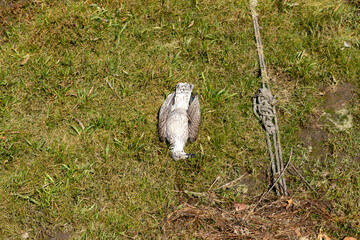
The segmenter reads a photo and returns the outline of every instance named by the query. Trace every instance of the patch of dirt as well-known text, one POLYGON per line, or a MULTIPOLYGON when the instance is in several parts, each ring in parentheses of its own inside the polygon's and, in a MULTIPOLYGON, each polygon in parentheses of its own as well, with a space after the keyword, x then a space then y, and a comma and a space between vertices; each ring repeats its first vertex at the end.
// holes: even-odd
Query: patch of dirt
POLYGON ((35 6, 37 3, 27 0, 22 0, 8 1, 0 0, 0 43, 5 42, 9 39, 8 38, 7 35, 11 35, 12 34, 10 29, 9 26, 17 22, 17 21, 28 22, 32 20, 34 15, 34 11, 29 9, 30 6, 35 6))
POLYGON ((74 232, 72 226, 68 224, 62 225, 61 224, 61 229, 59 229, 60 225, 48 223, 47 227, 45 228, 39 221, 38 225, 39 229, 36 232, 30 233, 29 239, 33 239, 54 240, 64 240, 73 239, 74 236, 72 236, 74 232))
POLYGON ((295 199, 283 197, 281 198, 269 198, 265 199, 258 205, 255 203, 238 203, 224 208, 218 207, 210 207, 186 204, 169 214, 163 221, 163 231, 165 239, 176 239, 193 236, 202 239, 302 239, 314 239, 319 236, 318 226, 325 226, 328 228, 336 228, 336 217, 332 216, 326 208, 324 203, 318 200, 304 199, 295 199))
POLYGON ((352 117, 348 112, 347 108, 349 108, 352 101, 356 95, 356 87, 350 83, 345 83, 339 86, 335 85, 322 87, 319 94, 322 99, 322 103, 320 105, 309 118, 303 127, 300 133, 300 140, 305 146, 309 148, 309 151, 318 156, 323 157, 333 153, 332 146, 329 142, 332 138, 332 134, 327 131, 325 127, 335 128, 342 131, 352 127, 353 125, 344 120, 350 120, 352 124, 352 117), (342 124, 341 120, 346 123, 346 125, 342 124), (346 113, 344 116, 339 113, 346 113), (335 122, 339 120, 339 123, 335 122))
POLYGON ((330 134, 324 130, 322 128, 319 122, 320 115, 316 114, 317 115, 310 116, 309 120, 307 122, 303 127, 300 132, 300 140, 304 145, 304 146, 308 147, 309 151, 317 155, 321 156, 325 156, 329 154, 330 154, 329 147, 327 146, 327 142, 330 134))
POLYGON ((273 94, 276 94, 277 96, 278 105, 285 105, 290 104, 291 96, 291 94, 294 90, 296 88, 297 82, 293 80, 290 76, 285 73, 284 73, 277 69, 273 66, 269 66, 268 69, 268 74, 270 77, 270 84, 273 88, 273 94))
POLYGON ((8 1, 0 0, 0 26, 2 27, 6 25, 8 18, 12 16, 16 16, 20 14, 22 6, 23 8, 27 1, 28 0, 12 1, 8 1))
POLYGON ((355 86, 350 83, 344 83, 343 85, 336 87, 338 86, 331 86, 323 87, 319 90, 323 91, 319 94, 322 95, 324 100, 322 106, 323 110, 338 110, 343 108, 346 107, 355 96, 356 92, 356 90, 355 86))
POLYGON ((71 233, 69 232, 58 232, 52 236, 47 238, 47 240, 67 240, 71 237, 71 233))
MULTIPOLYGON (((331 129, 336 129, 336 131, 344 131, 353 128, 353 117, 350 113, 349 109, 357 96, 357 88, 352 84, 346 82, 340 85, 335 82, 336 84, 329 86, 320 87, 319 98, 321 102, 320 106, 316 108, 302 127, 299 136, 300 141, 307 147, 312 154, 322 157, 333 154, 333 145, 330 143, 333 137, 333 134, 326 130, 331 129)), ((271 78, 270 83, 274 88, 273 92, 277 94, 278 105, 277 105, 279 114, 285 114, 281 117, 292 117, 286 115, 287 113, 282 111, 282 107, 291 103, 291 94, 297 86, 297 81, 274 67, 270 66, 268 68, 268 74, 271 78)))
POLYGON ((300 137, 307 146, 313 146, 320 143, 325 142, 328 138, 328 133, 320 128, 309 124, 301 131, 300 136, 300 137))

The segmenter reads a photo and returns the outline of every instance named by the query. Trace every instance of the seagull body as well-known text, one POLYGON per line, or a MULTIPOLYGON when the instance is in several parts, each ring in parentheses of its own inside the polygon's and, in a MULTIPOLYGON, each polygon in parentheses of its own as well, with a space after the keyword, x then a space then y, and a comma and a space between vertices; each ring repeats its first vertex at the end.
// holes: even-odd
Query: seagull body
POLYGON ((161 107, 159 113, 159 136, 161 141, 167 140, 171 145, 171 149, 172 157, 176 160, 188 158, 190 156, 183 151, 188 138, 193 143, 197 138, 201 120, 201 113, 199 100, 197 92, 193 97, 192 95, 193 85, 186 83, 179 83, 176 88, 175 92, 168 95, 161 107))

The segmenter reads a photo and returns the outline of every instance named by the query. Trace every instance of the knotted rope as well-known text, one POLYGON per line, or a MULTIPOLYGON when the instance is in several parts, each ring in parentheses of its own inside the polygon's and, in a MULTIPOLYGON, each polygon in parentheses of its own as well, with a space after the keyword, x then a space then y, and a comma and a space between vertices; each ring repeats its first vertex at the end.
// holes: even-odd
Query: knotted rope
POLYGON ((275 96, 273 96, 269 87, 264 54, 261 39, 256 9, 257 4, 257 0, 250 0, 250 7, 253 20, 254 30, 261 74, 262 86, 253 97, 253 110, 254 114, 259 120, 266 132, 266 140, 271 162, 271 170, 276 193, 278 195, 287 195, 287 191, 286 182, 284 176, 280 174, 284 169, 278 126, 276 112, 274 106, 276 102, 275 96))

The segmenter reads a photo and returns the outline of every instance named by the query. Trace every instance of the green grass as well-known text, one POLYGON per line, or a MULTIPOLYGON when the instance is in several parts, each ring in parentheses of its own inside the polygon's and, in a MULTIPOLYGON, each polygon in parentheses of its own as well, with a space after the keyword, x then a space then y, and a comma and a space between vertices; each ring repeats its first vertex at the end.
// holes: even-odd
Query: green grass
MULTIPOLYGON (((0 25, 0 196, 0 210, 3 214, 0 221, 0 235, 9 239, 19 239, 24 232, 28 232, 31 239, 40 239, 58 232, 70 232, 73 239, 111 239, 131 237, 138 239, 158 239, 162 234, 162 219, 186 200, 179 190, 206 192, 219 175, 219 186, 248 172, 248 193, 240 195, 235 188, 217 192, 229 202, 252 200, 266 188, 268 180, 265 176, 269 168, 264 133, 253 114, 251 98, 260 85, 256 51, 248 1, 137 1, 43 1, 16 3, 0 10, 4 20, 0 25), (157 132, 157 113, 166 95, 173 91, 178 81, 193 83, 201 96, 202 124, 198 141, 185 147, 187 152, 202 153, 198 158, 175 162, 170 157, 168 144, 159 142, 157 132), (21 66, 24 59, 29 53, 29 60, 21 66)), ((348 82, 358 89, 360 76, 360 18, 358 1, 313 1, 260 1, 259 15, 266 57, 273 91, 278 94, 278 115, 284 152, 286 158, 294 145, 294 162, 304 173, 309 182, 324 195, 346 221, 339 223, 340 232, 331 232, 336 238, 348 235, 359 236, 360 200, 359 122, 358 91, 348 107, 354 116, 354 128, 344 132, 328 129, 332 137, 323 144, 337 148, 333 154, 321 156, 313 155, 299 139, 300 130, 322 107, 321 87, 348 82), (351 43, 352 48, 344 48, 344 41, 351 43)), ((307 189, 299 179, 291 178, 289 189, 295 195, 307 189)))

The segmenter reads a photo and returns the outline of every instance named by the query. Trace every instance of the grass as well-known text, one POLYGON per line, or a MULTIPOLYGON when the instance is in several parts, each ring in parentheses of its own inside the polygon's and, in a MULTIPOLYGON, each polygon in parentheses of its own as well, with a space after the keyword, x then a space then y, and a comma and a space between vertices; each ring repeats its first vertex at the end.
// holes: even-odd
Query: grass
MULTIPOLYGON (((248 1, 213 1, 44 1, 15 1, 1 8, 0 37, 0 165, 0 210, 3 214, 0 221, 0 235, 8 239, 18 239, 26 232, 31 239, 40 239, 71 231, 72 239, 116 239, 130 237, 137 239, 156 239, 162 236, 162 219, 187 200, 184 190, 199 192, 207 191, 217 177, 219 186, 247 173, 246 191, 231 189, 217 192, 229 203, 251 201, 268 186, 267 172, 269 165, 263 131, 253 115, 251 98, 260 85, 256 51, 248 1), (159 142, 157 132, 157 113, 166 95, 173 91, 178 81, 193 83, 201 96, 202 124, 198 141, 186 147, 187 152, 202 154, 198 158, 174 162, 170 157, 168 144, 159 142)), ((278 115, 284 154, 288 156, 291 146, 295 146, 294 161, 307 179, 333 206, 344 220, 338 223, 338 233, 325 226, 320 226, 338 239, 347 235, 359 236, 360 197, 359 134, 359 113, 358 103, 360 68, 360 26, 359 3, 355 1, 263 1, 259 3, 259 15, 264 45, 273 91, 278 94, 278 115), (322 109, 321 88, 349 82, 357 93, 347 106, 354 117, 353 129, 341 132, 334 129, 326 129, 330 137, 320 144, 333 147, 332 154, 313 155, 299 137, 303 127, 322 109), (353 46, 345 49, 344 40, 353 46)), ((301 181, 290 177, 289 188, 294 197, 308 190, 301 181)))

